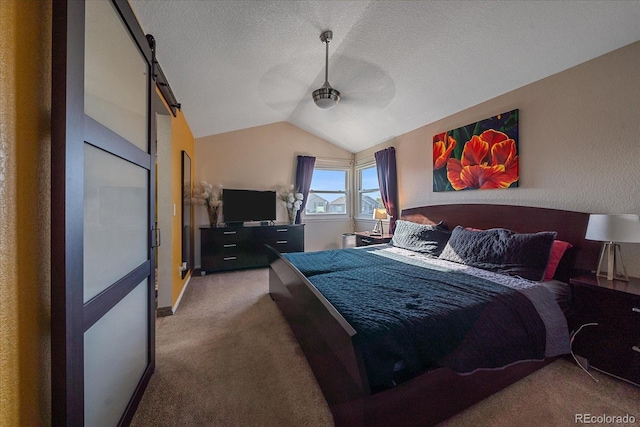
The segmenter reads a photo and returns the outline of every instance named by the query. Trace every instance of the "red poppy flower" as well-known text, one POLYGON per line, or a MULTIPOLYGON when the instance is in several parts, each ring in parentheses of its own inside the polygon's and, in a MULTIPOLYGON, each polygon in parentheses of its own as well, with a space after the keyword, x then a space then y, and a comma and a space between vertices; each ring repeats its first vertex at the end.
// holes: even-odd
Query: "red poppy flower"
POLYGON ((466 188, 506 188, 519 179, 518 158, 515 141, 502 132, 492 130, 488 130, 477 136, 475 135, 465 144, 460 161, 454 158, 447 161, 447 178, 455 190, 462 190, 466 188))
POLYGON ((452 151, 456 145, 456 140, 449 135, 447 139, 448 143, 449 144, 445 143, 445 139, 446 133, 441 133, 434 136, 433 141, 433 164, 434 170, 440 169, 445 166, 450 156, 452 151))

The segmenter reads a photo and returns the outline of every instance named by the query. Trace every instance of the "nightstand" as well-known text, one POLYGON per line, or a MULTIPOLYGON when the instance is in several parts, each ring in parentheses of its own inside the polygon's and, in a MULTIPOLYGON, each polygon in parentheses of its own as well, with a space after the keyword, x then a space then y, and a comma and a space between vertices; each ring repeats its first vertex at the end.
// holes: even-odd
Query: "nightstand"
POLYGON ((575 320, 571 326, 575 330, 586 323, 598 323, 598 326, 585 326, 575 337, 573 344, 574 353, 586 358, 592 367, 632 382, 640 387, 640 278, 631 278, 628 282, 598 278, 594 275, 585 275, 570 279, 573 289, 573 302, 575 310, 575 320))
POLYGON ((355 232, 356 240, 356 246, 360 247, 361 246, 365 246, 377 244, 389 243, 394 235, 391 234, 373 235, 369 232, 355 232))

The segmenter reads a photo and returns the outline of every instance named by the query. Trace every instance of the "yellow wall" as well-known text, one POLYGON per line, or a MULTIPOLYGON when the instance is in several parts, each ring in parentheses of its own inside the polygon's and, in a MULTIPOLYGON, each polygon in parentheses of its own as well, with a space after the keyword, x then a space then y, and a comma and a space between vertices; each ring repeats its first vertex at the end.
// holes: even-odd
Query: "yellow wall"
MULTIPOLYGON (((182 256, 182 244, 181 236, 182 214, 182 150, 186 151, 189 156, 192 160, 192 181, 193 183, 194 160, 194 137, 182 112, 178 111, 177 117, 171 117, 171 137, 172 141, 171 168, 171 183, 172 181, 171 196, 172 200, 176 207, 176 214, 173 218, 172 227, 172 263, 171 267, 172 283, 172 307, 174 307, 190 275, 187 275, 183 280, 178 269, 181 264, 182 256)), ((193 234, 191 240, 193 243, 193 234)))
POLYGON ((50 423, 50 355, 49 332, 50 310, 50 214, 50 139, 51 1, 0 0, 0 262, 0 426, 27 426, 46 425, 50 423))

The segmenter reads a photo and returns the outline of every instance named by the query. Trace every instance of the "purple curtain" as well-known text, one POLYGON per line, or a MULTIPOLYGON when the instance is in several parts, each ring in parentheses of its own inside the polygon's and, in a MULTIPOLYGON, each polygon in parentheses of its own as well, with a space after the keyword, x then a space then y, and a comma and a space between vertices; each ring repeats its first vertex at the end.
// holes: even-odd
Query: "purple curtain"
POLYGON ((390 147, 375 153, 375 157, 379 184, 382 200, 390 220, 389 233, 393 233, 395 229, 395 224, 398 213, 398 204, 397 175, 395 149, 394 147, 390 147))
POLYGON ((295 224, 301 224, 301 215, 304 211, 306 206, 311 184, 315 162, 316 158, 311 156, 297 156, 297 162, 296 179, 295 183, 296 191, 302 193, 304 197, 302 203, 301 208, 297 214, 295 224))

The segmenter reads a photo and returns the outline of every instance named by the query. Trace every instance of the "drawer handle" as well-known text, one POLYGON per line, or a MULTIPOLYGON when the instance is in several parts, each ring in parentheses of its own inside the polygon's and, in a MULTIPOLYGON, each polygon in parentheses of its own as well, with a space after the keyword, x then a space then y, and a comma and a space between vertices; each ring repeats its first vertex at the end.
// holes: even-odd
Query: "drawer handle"
POLYGON ((224 257, 223 260, 226 261, 236 260, 238 258, 234 256, 229 256, 231 257, 224 257))
POLYGON ((224 247, 227 248, 235 247, 238 245, 236 244, 224 244, 224 247))
POLYGON ((277 244, 286 244, 289 242, 286 240, 279 240, 281 241, 276 241, 277 244))
POLYGON ((362 242, 367 243, 371 243, 371 240, 365 239, 363 238, 362 240, 361 238, 362 242))
POLYGON ((224 231, 223 234, 228 235, 237 234, 237 232, 235 231, 224 231))
POLYGON ((632 349, 633 350, 639 353, 640 353, 640 347, 636 346, 633 346, 632 349))
POLYGON ((288 229, 284 228, 286 229, 277 229, 277 232, 288 232, 288 229))
POLYGON ((640 313, 640 308, 634 307, 633 306, 632 311, 635 312, 640 313))

